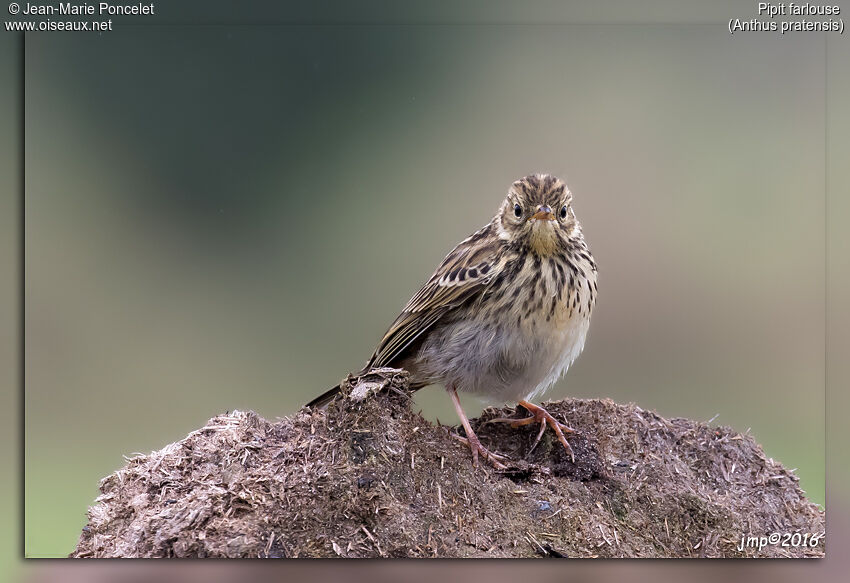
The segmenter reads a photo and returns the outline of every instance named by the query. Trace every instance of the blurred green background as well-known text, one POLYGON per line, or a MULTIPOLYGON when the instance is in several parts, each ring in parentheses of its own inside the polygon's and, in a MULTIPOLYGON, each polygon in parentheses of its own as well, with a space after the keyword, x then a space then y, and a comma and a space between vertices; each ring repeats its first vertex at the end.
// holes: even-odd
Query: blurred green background
MULTIPOLYGON (((27 556, 60 556, 72 551, 99 479, 122 465, 122 456, 161 448, 226 409, 253 409, 269 418, 286 415, 363 363, 396 313, 454 244, 490 219, 513 179, 546 170, 566 178, 600 271, 600 295, 585 353, 547 397, 609 397, 673 416, 688 416, 751 431, 770 456, 795 469, 812 501, 824 502, 824 384, 825 68, 823 35, 730 35, 722 26, 677 24, 595 25, 178 26, 122 29, 118 35, 30 35, 26 52, 26 351, 25 549, 27 556)), ((416 395, 427 416, 455 423, 454 411, 442 390, 433 387, 416 395)), ((468 413, 477 414, 480 403, 468 398, 468 413)))

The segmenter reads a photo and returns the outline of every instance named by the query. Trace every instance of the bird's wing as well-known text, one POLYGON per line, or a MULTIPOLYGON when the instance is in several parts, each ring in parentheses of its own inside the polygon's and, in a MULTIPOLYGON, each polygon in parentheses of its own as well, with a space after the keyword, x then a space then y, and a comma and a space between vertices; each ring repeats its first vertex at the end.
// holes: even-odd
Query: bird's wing
POLYGON ((385 334, 366 368, 393 366, 407 349, 439 320, 452 310, 480 295, 503 267, 499 259, 498 249, 501 242, 491 235, 492 226, 488 225, 462 242, 449 253, 428 281, 410 300, 385 334))

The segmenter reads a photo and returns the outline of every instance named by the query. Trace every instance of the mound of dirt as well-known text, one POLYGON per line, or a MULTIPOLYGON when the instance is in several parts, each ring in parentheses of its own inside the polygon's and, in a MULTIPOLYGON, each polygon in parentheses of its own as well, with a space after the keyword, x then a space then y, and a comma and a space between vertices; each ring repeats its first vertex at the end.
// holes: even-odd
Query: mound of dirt
POLYGON ((749 435, 684 419, 666 419, 633 405, 619 405, 609 400, 569 400, 546 404, 547 409, 577 430, 569 438, 575 452, 574 463, 548 429, 538 447, 528 452, 537 432, 536 425, 513 429, 506 424, 485 424, 495 417, 525 417, 523 409, 488 409, 471 423, 485 446, 515 460, 505 472, 471 464, 470 450, 445 428, 433 425, 411 410, 404 371, 385 369, 343 383, 343 394, 322 411, 304 409, 292 417, 269 423, 254 413, 236 411, 216 417, 184 439, 151 454, 130 459, 124 468, 102 480, 98 497, 72 557, 790 557, 821 557, 824 553, 824 512, 804 497, 796 476, 769 458, 749 435), (820 534, 815 544, 760 544, 742 541, 742 536, 767 537, 773 533, 820 534))

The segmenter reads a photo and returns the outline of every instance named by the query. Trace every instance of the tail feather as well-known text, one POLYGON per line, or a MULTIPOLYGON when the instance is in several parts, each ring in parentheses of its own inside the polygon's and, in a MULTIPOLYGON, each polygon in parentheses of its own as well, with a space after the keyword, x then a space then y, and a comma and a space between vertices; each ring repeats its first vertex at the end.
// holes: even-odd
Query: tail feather
POLYGON ((381 385, 382 390, 389 386, 394 382, 399 383, 399 388, 413 392, 427 385, 421 382, 413 384, 408 382, 408 373, 399 369, 387 368, 371 368, 367 367, 356 373, 349 374, 348 377, 339 384, 329 389, 309 402, 306 406, 312 408, 322 408, 334 399, 341 391, 341 385, 347 383, 350 387, 362 380, 378 381, 381 385), (403 377, 397 377, 399 373, 403 373, 403 377), (398 378, 402 380, 395 380, 398 378))
POLYGON ((340 391, 340 385, 336 385, 319 396, 310 401, 306 406, 313 408, 321 408, 328 404, 340 391))

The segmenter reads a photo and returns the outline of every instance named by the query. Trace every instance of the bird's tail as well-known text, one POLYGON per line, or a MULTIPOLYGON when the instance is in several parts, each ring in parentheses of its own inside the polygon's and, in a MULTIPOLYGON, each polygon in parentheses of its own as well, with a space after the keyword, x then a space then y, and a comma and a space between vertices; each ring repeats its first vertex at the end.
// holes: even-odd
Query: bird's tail
POLYGON ((309 402, 306 406, 315 409, 322 408, 335 398, 341 391, 341 386, 346 383, 349 388, 364 380, 370 381, 373 385, 377 385, 378 390, 383 390, 389 387, 398 392, 400 390, 390 386, 395 382, 401 389, 415 391, 424 386, 424 383, 412 384, 408 382, 409 373, 403 370, 383 367, 372 368, 368 365, 355 374, 351 374, 339 384, 329 389, 309 402))
POLYGON ((319 408, 323 407, 329 403, 340 391, 340 384, 331 388, 317 397, 310 401, 306 406, 313 408, 319 408))

